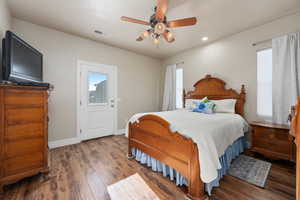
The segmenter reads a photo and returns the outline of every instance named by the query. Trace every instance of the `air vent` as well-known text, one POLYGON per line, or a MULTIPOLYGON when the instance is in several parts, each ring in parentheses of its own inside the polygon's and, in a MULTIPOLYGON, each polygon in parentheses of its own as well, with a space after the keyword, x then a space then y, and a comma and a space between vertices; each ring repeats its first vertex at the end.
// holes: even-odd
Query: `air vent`
POLYGON ((97 30, 93 31, 97 34, 102 35, 104 33, 101 31, 97 30))

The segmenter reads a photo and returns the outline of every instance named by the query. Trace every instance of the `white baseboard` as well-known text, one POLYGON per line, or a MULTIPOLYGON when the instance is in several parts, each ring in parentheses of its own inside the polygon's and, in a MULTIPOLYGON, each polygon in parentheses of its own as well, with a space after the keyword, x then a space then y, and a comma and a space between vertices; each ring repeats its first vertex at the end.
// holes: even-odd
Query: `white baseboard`
MULTIPOLYGON (((61 147, 74 144, 80 143, 82 141, 77 137, 72 138, 65 139, 53 141, 48 142, 48 145, 50 149, 61 147)), ((119 129, 115 135, 118 135, 125 134, 125 129, 119 129)))
POLYGON ((125 134, 126 130, 124 129, 121 129, 117 130, 116 136, 117 135, 125 134))
POLYGON ((82 141, 77 137, 73 137, 75 138, 70 138, 61 140, 53 141, 48 142, 48 145, 50 149, 56 148, 69 145, 80 143, 82 141))

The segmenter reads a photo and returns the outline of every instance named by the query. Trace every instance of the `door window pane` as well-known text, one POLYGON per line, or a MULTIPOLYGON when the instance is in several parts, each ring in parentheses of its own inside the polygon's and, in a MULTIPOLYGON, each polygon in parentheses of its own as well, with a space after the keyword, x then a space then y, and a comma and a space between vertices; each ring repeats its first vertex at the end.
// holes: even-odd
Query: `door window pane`
POLYGON ((89 73, 88 76, 88 82, 89 86, 88 90, 89 94, 89 104, 96 104, 103 103, 107 103, 107 75, 105 74, 93 73, 89 73))
POLYGON ((266 118, 267 119, 271 117, 272 117, 272 49, 265 49, 267 50, 258 51, 257 54, 257 113, 258 115, 266 118))

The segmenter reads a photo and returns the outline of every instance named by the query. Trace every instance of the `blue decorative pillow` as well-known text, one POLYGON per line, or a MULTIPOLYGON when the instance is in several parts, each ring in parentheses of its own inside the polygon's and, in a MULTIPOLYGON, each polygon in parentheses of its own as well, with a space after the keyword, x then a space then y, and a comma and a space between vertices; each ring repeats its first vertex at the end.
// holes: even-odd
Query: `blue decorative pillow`
POLYGON ((193 109, 193 112, 197 112, 201 113, 210 114, 214 113, 215 104, 209 101, 205 102, 201 102, 198 106, 197 108, 193 109))
POLYGON ((192 111, 199 106, 199 103, 203 102, 208 101, 208 98, 206 97, 202 99, 186 99, 185 106, 186 109, 192 111))

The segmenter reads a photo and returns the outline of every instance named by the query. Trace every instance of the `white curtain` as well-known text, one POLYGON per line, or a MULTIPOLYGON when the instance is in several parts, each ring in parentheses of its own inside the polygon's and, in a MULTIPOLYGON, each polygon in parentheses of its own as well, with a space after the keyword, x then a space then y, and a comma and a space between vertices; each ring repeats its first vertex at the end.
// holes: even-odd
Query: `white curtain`
POLYGON ((287 124, 288 115, 289 115, 291 106, 296 104, 297 97, 300 95, 300 33, 293 33, 277 38, 273 39, 272 43, 273 53, 273 96, 272 94, 273 102, 273 122, 279 124, 287 124))
POLYGON ((165 84, 164 89, 163 104, 162 109, 163 111, 174 110, 176 109, 176 64, 172 65, 167 66, 165 77, 165 84))

